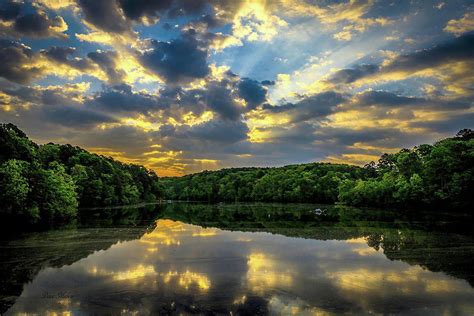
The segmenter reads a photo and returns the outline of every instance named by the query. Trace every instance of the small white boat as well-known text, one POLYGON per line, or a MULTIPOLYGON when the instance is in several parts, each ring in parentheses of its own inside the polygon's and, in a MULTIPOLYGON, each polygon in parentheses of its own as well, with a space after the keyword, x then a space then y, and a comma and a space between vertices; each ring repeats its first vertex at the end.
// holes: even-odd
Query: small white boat
POLYGON ((318 208, 317 208, 312 211, 312 212, 317 215, 322 215, 324 212, 325 211, 318 208))

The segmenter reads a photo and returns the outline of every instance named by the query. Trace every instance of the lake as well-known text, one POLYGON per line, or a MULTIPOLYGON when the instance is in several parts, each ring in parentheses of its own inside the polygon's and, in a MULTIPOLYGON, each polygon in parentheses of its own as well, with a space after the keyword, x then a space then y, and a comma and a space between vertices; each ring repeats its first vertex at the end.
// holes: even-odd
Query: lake
POLYGON ((13 237, 3 237, 0 243, 1 313, 12 315, 34 313, 41 315, 137 315, 182 313, 247 315, 264 314, 287 315, 379 314, 430 315, 474 315, 474 242, 472 219, 466 216, 435 213, 412 214, 388 211, 364 210, 339 206, 296 204, 206 204, 172 203, 170 204, 88 211, 89 215, 71 227, 43 232, 30 232, 13 237), (323 210, 322 214, 313 211, 317 208, 323 210))

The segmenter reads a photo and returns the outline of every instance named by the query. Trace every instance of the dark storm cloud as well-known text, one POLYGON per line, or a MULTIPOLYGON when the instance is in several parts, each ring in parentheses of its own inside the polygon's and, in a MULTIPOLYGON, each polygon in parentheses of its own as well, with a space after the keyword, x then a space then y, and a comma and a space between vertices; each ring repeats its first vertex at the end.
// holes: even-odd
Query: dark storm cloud
POLYGON ((271 86, 275 85, 275 81, 265 80, 260 82, 262 83, 261 84, 265 86, 271 86))
POLYGON ((413 123, 411 125, 412 127, 425 128, 433 132, 444 133, 452 135, 456 133, 463 128, 467 128, 474 129, 474 113, 463 113, 444 118, 443 120, 439 120, 413 123))
POLYGON ((368 106, 377 105, 391 107, 395 107, 405 105, 412 105, 421 104, 425 102, 425 100, 420 98, 401 96, 390 92, 384 91, 367 91, 357 96, 356 100, 357 106, 368 106))
POLYGON ((178 87, 167 87, 159 91, 159 99, 161 104, 166 105, 164 114, 177 120, 181 120, 183 115, 191 112, 198 116, 207 110, 217 114, 220 119, 233 121, 241 119, 241 115, 251 109, 236 102, 237 95, 234 88, 234 81, 224 79, 221 81, 209 81, 204 88, 185 90, 178 87))
POLYGON ((23 36, 32 37, 43 37, 58 36, 59 34, 51 30, 52 27, 63 27, 65 22, 62 18, 58 16, 50 18, 43 12, 37 12, 28 14, 21 16, 17 18, 14 24, 14 30, 19 34, 23 36))
POLYGON ((221 82, 213 82, 206 87, 205 91, 203 90, 203 94, 198 94, 198 98, 202 100, 207 106, 209 108, 220 115, 224 119, 233 120, 237 120, 244 111, 245 110, 241 105, 237 104, 231 94, 231 92, 228 87, 221 82))
POLYGON ((193 126, 185 125, 180 126, 164 125, 154 135, 160 140, 162 147, 168 150, 179 151, 209 153, 217 154, 225 151, 225 147, 241 142, 246 140, 249 130, 246 124, 240 120, 236 121, 223 120, 219 119, 215 119, 199 124, 193 126))
POLYGON ((207 15, 202 15, 199 19, 193 22, 195 24, 200 24, 206 27, 204 28, 206 29, 210 29, 221 26, 225 22, 217 16, 216 15, 206 14, 207 15))
POLYGON ((75 47, 60 47, 54 46, 41 51, 41 54, 51 60, 57 63, 63 64, 81 71, 85 72, 94 68, 94 64, 101 68, 107 76, 108 82, 111 84, 117 84, 122 82, 126 74, 123 70, 117 70, 118 54, 114 51, 100 51, 100 50, 88 53, 86 58, 74 57, 73 56, 76 51, 75 47))
POLYGON ((474 60, 474 32, 470 32, 452 40, 429 49, 425 49, 411 54, 397 56, 390 64, 380 70, 383 72, 404 71, 416 71, 439 66, 448 63, 466 60, 474 60))
POLYGON ((35 38, 58 37, 64 38, 67 36, 61 31, 68 27, 60 16, 49 17, 44 11, 35 9, 22 14, 22 11, 25 4, 23 3, 9 1, 0 5, 0 20, 11 22, 12 26, 6 26, 0 25, 0 36, 27 37, 35 38))
POLYGON ((36 79, 40 78, 48 72, 54 73, 54 68, 50 69, 45 67, 34 66, 41 60, 51 62, 50 68, 57 64, 65 65, 85 73, 98 67, 106 74, 109 83, 114 84, 122 82, 125 75, 123 71, 117 70, 118 54, 114 51, 100 51, 90 52, 86 58, 77 57, 73 57, 76 51, 74 47, 59 47, 55 46, 36 52, 21 43, 7 40, 0 40, 0 57, 2 61, 0 65, 0 76, 14 82, 25 84, 29 83, 36 79))
POLYGON ((98 28, 108 32, 123 33, 131 30, 132 22, 141 22, 146 18, 147 22, 156 22, 161 16, 166 16, 170 18, 176 18, 182 16, 195 15, 203 13, 209 6, 209 1, 205 0, 161 0, 157 1, 143 0, 78 0, 78 3, 82 10, 85 20, 98 28))
POLYGON ((159 1, 139 0, 119 0, 118 4, 124 13, 125 16, 129 19, 137 21, 145 17, 154 21, 164 15, 170 18, 176 18, 182 16, 201 14, 209 7, 209 0, 163 0, 159 1))
POLYGON ((363 78, 387 73, 400 72, 405 72, 412 73, 423 70, 437 67, 454 62, 465 61, 474 61, 474 32, 470 32, 456 38, 434 47, 395 57, 390 63, 385 66, 371 65, 358 65, 350 69, 343 69, 336 72, 328 81, 334 84, 346 84, 351 83, 363 78))
POLYGON ((406 107, 410 109, 419 108, 431 109, 452 110, 467 109, 471 107, 472 101, 465 98, 449 99, 439 96, 435 99, 428 99, 416 97, 409 97, 400 95, 386 91, 367 91, 353 97, 351 105, 357 107, 367 107, 371 106, 384 107, 391 107, 395 108, 400 107, 406 107))
POLYGON ((164 102, 159 97, 141 92, 133 92, 131 86, 124 84, 104 88, 104 90, 96 93, 92 98, 87 101, 87 105, 92 108, 93 108, 108 112, 131 112, 147 114, 149 111, 158 110, 170 106, 164 102))
MULTIPOLYGON (((355 151, 351 147, 356 143, 364 143, 382 147, 398 147, 415 145, 421 142, 425 142, 431 136, 422 134, 414 134, 403 131, 397 128, 367 128, 360 130, 356 130, 348 128, 336 128, 325 125, 313 124, 306 122, 300 122, 286 126, 279 126, 259 128, 259 131, 268 132, 271 136, 265 139, 265 143, 259 143, 258 146, 253 145, 249 153, 264 157, 269 152, 280 152, 284 160, 292 156, 287 153, 297 153, 297 155, 306 156, 310 155, 309 161, 314 159, 314 155, 318 155, 322 159, 328 156, 334 155, 338 155, 355 151)), ((378 155, 380 152, 373 152, 378 155)))
POLYGON ((137 21, 144 17, 155 19, 159 18, 162 11, 169 8, 173 1, 171 0, 152 1, 148 0, 119 0, 118 3, 123 11, 125 16, 130 19, 137 21))
POLYGON ((148 148, 151 144, 150 139, 152 135, 138 128, 127 126, 118 126, 112 127, 103 130, 99 129, 95 129, 89 133, 85 130, 85 135, 77 140, 78 146, 101 148, 105 148, 108 150, 125 153, 133 156, 138 155, 142 155, 144 150, 148 148))
POLYGON ((120 83, 126 74, 123 70, 117 70, 116 65, 118 57, 117 53, 113 51, 97 51, 95 52, 90 52, 87 57, 96 63, 107 75, 109 82, 114 83, 120 83))
POLYGON ((82 12, 86 21, 103 30, 109 32, 122 33, 130 30, 131 25, 125 18, 115 0, 78 0, 78 5, 82 8, 82 12))
POLYGON ((2 89, 2 93, 3 92, 10 96, 17 98, 16 102, 17 104, 28 103, 39 105, 45 104, 50 105, 62 105, 71 104, 70 97, 76 97, 79 95, 72 95, 64 94, 57 90, 46 90, 38 89, 33 87, 25 86, 14 87, 16 86, 8 89, 2 89))
POLYGON ((239 90, 239 94, 247 103, 251 108, 255 108, 258 105, 266 101, 267 95, 267 89, 259 82, 248 78, 244 78, 239 81, 237 86, 239 90))
POLYGON ((289 144, 301 146, 312 146, 312 143, 315 139, 315 133, 318 128, 318 125, 302 121, 291 124, 287 126, 276 126, 260 127, 256 129, 260 132, 268 132, 271 136, 265 137, 265 142, 276 144, 289 144))
POLYGON ((318 130, 315 139, 325 143, 317 146, 324 146, 329 149, 332 147, 341 151, 345 151, 345 146, 351 146, 355 143, 368 143, 374 146, 391 147, 395 147, 408 146, 410 143, 414 145, 424 141, 428 135, 409 133, 394 127, 394 128, 387 127, 387 128, 378 127, 374 128, 365 128, 360 130, 356 130, 349 128, 335 128, 327 126, 318 130))
POLYGON ((211 111, 218 115, 219 119, 233 121, 239 120, 243 114, 252 109, 244 106, 236 101, 237 94, 234 88, 235 81, 225 79, 221 81, 209 81, 204 88, 192 89, 186 90, 180 87, 168 86, 158 91, 157 95, 133 91, 131 86, 124 84, 108 86, 93 95, 87 102, 88 106, 108 112, 123 112, 147 114, 156 111, 162 111, 163 118, 171 117, 178 121, 182 120, 183 116, 191 112, 197 116, 201 115, 204 111, 211 111))
POLYGON ((11 1, 6 1, 1 4, 0 5, 0 19, 6 21, 10 21, 14 20, 20 15, 22 4, 17 2, 11 1))
POLYGON ((234 143, 243 140, 247 139, 248 128, 246 124, 241 121, 230 121, 216 120, 212 120, 207 122, 193 126, 185 134, 190 137, 206 141, 216 142, 223 143, 234 143))
POLYGON ((43 71, 40 67, 34 66, 26 67, 30 64, 34 63, 38 55, 28 47, 20 43, 3 39, 0 39, 0 76, 13 82, 22 83, 28 83, 41 76, 43 71))
POLYGON ((343 69, 336 72, 328 81, 335 84, 344 84, 351 83, 359 79, 375 73, 380 69, 377 65, 358 65, 353 68, 349 69, 343 69))
POLYGON ((334 112, 337 106, 347 100, 346 97, 339 93, 331 91, 305 97, 296 103, 289 103, 279 106, 265 104, 262 109, 275 113, 288 113, 292 119, 292 122, 298 122, 315 119, 321 119, 334 112))
POLYGON ((84 71, 91 68, 91 62, 83 58, 69 58, 76 52, 76 48, 72 47, 60 47, 54 46, 40 52, 49 59, 55 62, 67 65, 73 68, 84 71))
POLYGON ((93 127, 101 123, 106 123, 115 122, 115 119, 105 114, 92 111, 77 107, 64 106, 64 104, 57 106, 49 106, 45 107, 39 111, 39 118, 67 127, 80 127, 84 128, 89 127, 93 127))
POLYGON ((188 82, 194 79, 206 77, 210 72, 207 60, 208 50, 206 46, 208 44, 197 40, 194 30, 183 33, 181 37, 168 42, 151 40, 151 49, 139 55, 139 59, 143 66, 154 72, 161 77, 168 83, 177 83, 188 82))
POLYGON ((355 130, 348 128, 327 128, 322 130, 320 134, 321 138, 329 139, 336 143, 340 145, 351 145, 357 142, 370 142, 380 140, 386 140, 400 135, 400 130, 393 128, 369 128, 362 130, 355 130))
POLYGON ((334 112, 336 106, 340 104, 345 101, 344 95, 334 92, 330 91, 314 95, 303 99, 296 104, 298 110, 293 117, 294 117, 294 121, 303 121, 315 118, 320 118, 328 115, 334 112))
POLYGON ((100 123, 111 122, 116 121, 107 114, 102 113, 86 108, 79 102, 73 99, 82 96, 82 91, 74 91, 74 89, 66 89, 56 88, 40 89, 36 87, 20 86, 18 87, 9 87, 1 91, 13 98, 10 103, 13 107, 14 114, 20 113, 26 119, 33 119, 56 124, 62 126, 79 128, 95 126, 100 123), (31 104, 30 109, 24 109, 22 106, 26 104, 31 104))

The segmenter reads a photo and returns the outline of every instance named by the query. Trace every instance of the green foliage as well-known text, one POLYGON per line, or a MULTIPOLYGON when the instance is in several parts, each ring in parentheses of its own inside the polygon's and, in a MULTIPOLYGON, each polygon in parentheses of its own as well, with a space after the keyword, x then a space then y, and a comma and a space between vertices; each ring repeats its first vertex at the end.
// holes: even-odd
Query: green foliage
POLYGON ((33 181, 36 191, 35 199, 40 209, 40 216, 43 221, 50 222, 64 222, 73 219, 77 214, 77 209, 78 203, 76 198, 75 185, 72 177, 66 173, 65 168, 57 162, 53 160, 50 164, 48 169, 37 168, 33 175, 33 181))
POLYGON ((178 178, 167 178, 162 181, 165 187, 165 196, 169 199, 195 201, 240 201, 329 203, 340 202, 357 206, 400 207, 404 208, 431 207, 450 209, 469 210, 473 209, 474 169, 474 132, 465 128, 454 137, 442 140, 432 145, 424 144, 411 149, 403 149, 394 154, 383 154, 377 163, 371 162, 362 168, 354 166, 322 163, 295 165, 277 168, 241 168, 225 169, 213 172, 207 171, 178 178))
POLYGON ((25 133, 23 132, 14 125, 9 123, 10 124, 0 124, 0 164, 8 160, 13 159, 24 160, 30 162, 35 159, 38 146, 28 139, 25 133))
POLYGON ((163 195, 163 187, 155 173, 141 166, 124 164, 109 157, 99 156, 88 152, 80 148, 69 145, 60 145, 51 143, 39 146, 28 139, 25 133, 12 124, 0 124, 0 219, 4 225, 13 221, 30 224, 40 223, 51 224, 70 221, 78 216, 87 215, 80 210, 86 208, 133 204, 144 201, 153 203, 163 195))
POLYGON ((169 199, 203 201, 254 201, 277 202, 304 202, 317 201, 323 203, 332 203, 337 201, 339 183, 346 179, 352 179, 365 178, 369 176, 369 171, 361 167, 324 163, 307 164, 287 166, 278 168, 239 168, 225 169, 213 172, 207 171, 178 178, 166 178, 162 181, 166 189, 165 196, 169 199))
POLYGON ((384 154, 375 166, 378 176, 370 179, 342 183, 339 187, 339 200, 351 205, 412 207, 424 206, 469 211, 473 209, 474 201, 472 193, 474 188, 474 132, 466 129, 458 133, 456 137, 444 139, 432 145, 423 144, 410 150, 404 149, 394 154, 384 154))
POLYGON ((0 203, 3 207, 0 210, 3 216, 13 217, 15 212, 18 212, 20 216, 25 217, 28 222, 36 222, 39 218, 38 209, 30 206, 28 198, 31 192, 31 188, 28 180, 29 168, 29 162, 13 159, 11 159, 3 163, 0 167, 0 185, 1 189, 0 194, 0 203))

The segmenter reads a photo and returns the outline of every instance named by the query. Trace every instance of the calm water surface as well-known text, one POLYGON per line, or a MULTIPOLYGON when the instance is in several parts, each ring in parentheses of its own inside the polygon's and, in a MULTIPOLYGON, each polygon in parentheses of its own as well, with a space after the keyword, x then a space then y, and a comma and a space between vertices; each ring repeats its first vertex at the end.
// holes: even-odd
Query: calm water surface
POLYGON ((175 313, 220 314, 332 315, 342 314, 474 315, 473 241, 469 218, 433 219, 431 215, 421 218, 394 217, 387 212, 364 211, 339 207, 326 207, 323 215, 313 214, 314 205, 180 205, 159 206, 156 210, 157 221, 142 220, 142 214, 151 210, 126 211, 135 216, 126 223, 99 219, 100 226, 88 224, 65 230, 26 234, 20 238, 3 240, 1 244, 2 307, 6 314, 73 315, 138 315, 175 313))

